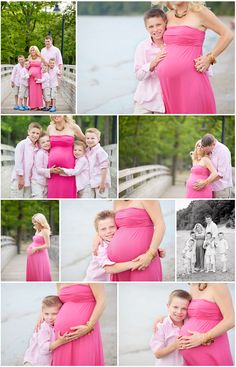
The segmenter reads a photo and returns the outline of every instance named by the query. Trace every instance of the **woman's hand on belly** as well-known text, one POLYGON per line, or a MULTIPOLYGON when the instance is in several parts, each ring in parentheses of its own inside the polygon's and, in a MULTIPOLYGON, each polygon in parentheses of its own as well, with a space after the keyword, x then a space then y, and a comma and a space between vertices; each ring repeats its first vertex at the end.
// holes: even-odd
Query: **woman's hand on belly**
POLYGON ((134 259, 132 261, 136 263, 136 267, 135 265, 133 269, 132 267, 132 271, 135 270, 145 270, 150 264, 152 260, 150 256, 146 253, 140 255, 134 259))
POLYGON ((204 180, 198 180, 198 181, 194 183, 193 188, 193 189, 198 191, 203 189, 206 185, 204 180))
POLYGON ((192 331, 188 330, 189 333, 193 335, 187 336, 182 336, 181 338, 182 348, 184 349, 188 349, 192 348, 197 347, 203 344, 205 334, 194 331, 192 331))
POLYGON ((73 331, 68 333, 67 335, 67 339, 68 341, 72 341, 77 339, 91 332, 92 332, 87 325, 78 325, 80 326, 75 326, 70 328, 71 330, 75 330, 73 331))

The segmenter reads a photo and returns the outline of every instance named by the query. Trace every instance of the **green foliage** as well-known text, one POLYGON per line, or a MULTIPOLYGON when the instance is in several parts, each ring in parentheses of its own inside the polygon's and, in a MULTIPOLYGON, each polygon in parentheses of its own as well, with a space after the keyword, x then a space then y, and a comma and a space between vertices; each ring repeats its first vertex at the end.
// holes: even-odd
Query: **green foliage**
MULTIPOLYGON (((147 2, 134 2, 128 1, 120 2, 122 1, 108 2, 101 1, 97 2, 78 2, 78 15, 101 15, 99 16, 107 15, 105 16, 112 15, 141 15, 151 7, 151 1, 147 2)), ((216 1, 218 2, 207 2, 206 6, 210 8, 216 15, 221 16, 226 15, 230 16, 234 16, 234 2, 216 1)))
POLYGON ((75 28, 75 3, 68 3, 67 7, 61 12, 56 13, 52 11, 57 3, 52 1, 40 2, 28 2, 2 2, 1 27, 1 38, 2 64, 16 64, 18 54, 22 54, 27 57, 30 46, 35 45, 41 50, 44 46, 44 38, 49 32, 52 36, 56 47, 61 48, 61 38, 62 16, 64 16, 65 22, 64 45, 64 64, 75 64, 75 28))
POLYGON ((45 215, 51 227, 52 234, 59 234, 59 201, 57 200, 1 200, 1 217, 2 235, 7 235, 16 238, 17 232, 21 227, 22 237, 27 238, 31 237, 34 233, 33 225, 31 220, 33 215, 37 213, 41 213, 45 215))
MULTIPOLYGON (((204 134, 209 133, 213 134, 221 142, 222 126, 222 116, 121 116, 119 119, 119 161, 120 169, 130 168, 142 165, 151 164, 163 164, 173 169, 173 164, 179 169, 189 169, 191 162, 190 153, 194 148, 195 144, 204 134)), ((225 116, 225 143, 230 150, 232 155, 232 164, 235 164, 234 134, 235 128, 234 116, 225 116)))
POLYGON ((234 200, 213 200, 197 201, 197 200, 191 202, 187 208, 179 210, 177 213, 177 230, 191 230, 196 223, 201 223, 206 228, 205 215, 209 213, 212 217, 212 219, 217 225, 224 224, 228 227, 235 228, 235 204, 234 200))

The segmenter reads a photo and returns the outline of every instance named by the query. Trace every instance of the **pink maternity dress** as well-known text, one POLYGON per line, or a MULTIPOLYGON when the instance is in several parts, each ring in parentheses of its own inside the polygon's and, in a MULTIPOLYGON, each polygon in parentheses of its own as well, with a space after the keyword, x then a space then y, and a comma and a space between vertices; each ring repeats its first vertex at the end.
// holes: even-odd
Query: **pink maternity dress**
POLYGON ((208 77, 207 73, 201 73, 195 70, 194 59, 202 55, 202 47, 205 37, 205 32, 189 26, 169 26, 164 34, 163 38, 166 45, 167 52, 167 56, 161 61, 157 67, 157 72, 161 85, 166 112, 168 114, 212 114, 216 113, 215 101, 212 89, 208 77))
MULTIPOLYGON (((75 284, 74 285, 66 286, 60 289, 59 296, 63 304, 57 316, 55 324, 55 335, 58 335, 59 330, 61 334, 70 331, 70 327, 86 324, 90 317, 96 305, 96 301, 89 285, 75 284)), ((104 366, 104 361, 102 343, 99 322, 97 322, 92 332, 76 340, 63 345, 57 348, 53 352, 53 360, 52 365, 59 366, 104 366)))
MULTIPOLYGON (((73 155, 73 151, 74 137, 69 135, 61 135, 59 136, 50 136, 51 148, 50 153, 49 151, 48 166, 49 168, 53 166, 68 168, 74 168, 75 160, 73 155)), ((61 176, 57 174, 51 174, 51 176, 48 180, 48 198, 76 198, 76 182, 74 176, 61 176)))
POLYGON ((189 198, 212 198, 212 185, 208 185, 199 191, 194 189, 193 186, 196 182, 200 180, 204 180, 208 178, 210 174, 210 172, 207 168, 200 165, 194 165, 191 169, 191 173, 187 181, 186 188, 186 197, 189 198))
POLYGON ((38 251, 34 253, 32 253, 32 248, 34 247, 41 246, 45 244, 45 241, 43 236, 39 234, 38 234, 34 236, 33 237, 33 242, 28 246, 27 251, 27 256, 26 277, 26 281, 51 281, 50 261, 49 259, 48 250, 46 249, 38 251))
MULTIPOLYGON (((229 366, 233 365, 227 333, 225 333, 220 336, 215 338, 213 343, 208 346, 199 346, 194 348, 181 350, 180 351, 185 361, 186 365, 201 366, 229 366)), ((196 331, 202 333, 206 333, 220 322, 223 318, 220 310, 217 304, 213 302, 202 299, 193 299, 188 308, 188 319, 184 322, 184 326, 181 328, 180 335, 190 335, 187 331, 196 331)))
POLYGON ((31 73, 29 80, 29 105, 31 109, 38 108, 42 108, 43 106, 42 88, 42 84, 40 83, 36 83, 35 78, 41 79, 42 77, 41 65, 41 61, 34 60, 30 60, 29 66, 29 70, 31 73))
MULTIPOLYGON (((149 249, 154 231, 154 225, 146 210, 141 208, 127 208, 116 211, 115 220, 118 228, 108 247, 108 258, 112 261, 116 263, 130 261, 140 255, 145 253, 149 249)), ((129 270, 117 274, 113 274, 111 278, 112 281, 162 281, 162 269, 159 255, 156 257, 145 270, 135 270, 133 271, 129 270)))

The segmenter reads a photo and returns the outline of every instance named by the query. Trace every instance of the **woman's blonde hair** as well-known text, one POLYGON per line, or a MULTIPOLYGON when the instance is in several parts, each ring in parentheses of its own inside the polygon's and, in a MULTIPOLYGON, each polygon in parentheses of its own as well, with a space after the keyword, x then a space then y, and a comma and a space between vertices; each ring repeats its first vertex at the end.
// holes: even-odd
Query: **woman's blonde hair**
MULTIPOLYGON (((72 116, 73 115, 63 115, 65 122, 69 124, 75 124, 75 122, 72 116)), ((50 115, 50 121, 51 119, 50 123, 51 125, 55 124, 54 120, 52 119, 56 116, 54 115, 50 115)))
MULTIPOLYGON (((205 6, 205 2, 203 1, 190 1, 188 2, 189 6, 189 9, 192 11, 199 11, 203 5, 204 6, 205 6)), ((153 1, 152 4, 152 6, 160 6, 161 8, 166 7, 171 10, 175 9, 175 7, 172 1, 168 2, 158 1, 153 1)))
POLYGON ((205 233, 205 230, 201 223, 196 223, 193 229, 194 232, 196 233, 200 233, 198 232, 197 232, 197 228, 200 227, 201 229, 201 233, 205 233))
POLYGON ((194 151, 192 151, 191 150, 190 155, 193 161, 198 161, 200 156, 200 159, 208 154, 203 151, 205 150, 201 150, 201 153, 197 152, 197 148, 199 144, 200 142, 201 144, 201 139, 196 142, 194 151))
POLYGON ((41 54, 37 46, 31 46, 29 49, 29 54, 30 54, 29 57, 30 59, 31 57, 30 51, 31 53, 32 48, 34 48, 36 52, 36 55, 40 57, 41 57, 41 54))
POLYGON ((40 224, 42 228, 47 229, 50 231, 50 227, 45 216, 41 213, 37 213, 33 215, 32 220, 33 221, 34 221, 40 224))

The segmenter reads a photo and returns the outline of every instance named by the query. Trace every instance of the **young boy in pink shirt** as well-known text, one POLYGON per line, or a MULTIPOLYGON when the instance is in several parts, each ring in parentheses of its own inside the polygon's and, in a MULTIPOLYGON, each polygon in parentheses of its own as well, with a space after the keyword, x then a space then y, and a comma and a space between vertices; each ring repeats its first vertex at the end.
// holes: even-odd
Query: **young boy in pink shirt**
POLYGON ((88 160, 85 154, 86 154, 86 144, 81 141, 75 141, 74 144, 74 148, 73 153, 76 160, 75 163, 75 167, 72 169, 62 168, 64 167, 57 168, 62 175, 75 176, 76 178, 77 197, 82 198, 90 198, 91 196, 91 190, 89 184, 89 167, 88 160))
POLYGON ((49 60, 49 79, 50 93, 51 103, 52 107, 50 108, 49 112, 56 112, 56 104, 57 90, 59 85, 58 80, 61 76, 60 70, 59 69, 56 65, 54 57, 49 60))
POLYGON ((15 149, 15 163, 12 174, 11 181, 11 198, 29 198, 31 195, 31 181, 32 171, 34 160, 34 156, 38 148, 37 142, 42 131, 42 127, 37 123, 31 123, 28 127, 28 134, 27 138, 23 140, 18 143, 15 149))
POLYGON ((108 155, 103 148, 99 144, 101 133, 98 129, 94 128, 88 128, 85 133, 85 137, 86 143, 88 147, 86 151, 86 155, 88 159, 89 165, 90 184, 91 190, 91 196, 89 197, 96 198, 108 198, 108 191, 111 186, 111 181, 109 167, 109 162, 108 155))
POLYGON ((29 79, 30 75, 29 74, 29 61, 27 58, 24 63, 24 67, 22 68, 20 72, 19 83, 19 100, 18 104, 19 106, 18 110, 22 111, 29 110, 31 109, 28 106, 28 97, 29 79))
POLYGON ((51 147, 49 135, 46 133, 42 133, 40 136, 38 141, 40 149, 35 153, 34 163, 32 171, 31 187, 32 193, 32 198, 47 198, 47 178, 50 178, 51 173, 58 173, 58 170, 54 167, 48 168, 48 154, 51 147))
POLYGON ((15 103, 14 110, 18 110, 19 108, 18 103, 19 89, 20 85, 19 81, 20 77, 20 71, 23 69, 24 65, 25 58, 23 55, 19 55, 18 58, 18 64, 16 64, 13 68, 11 76, 11 87, 14 88, 14 93, 15 103))
POLYGON ((160 9, 154 7, 152 8, 144 14, 144 20, 146 29, 149 34, 149 38, 141 42, 136 49, 134 67, 136 77, 139 82, 134 96, 135 107, 134 110, 134 114, 146 114, 165 113, 165 109, 162 97, 162 93, 160 83, 157 77, 157 74, 155 70, 157 66, 166 55, 166 51, 164 47, 163 36, 166 28, 167 20, 166 14, 160 9))
POLYGON ((189 304, 191 300, 191 295, 187 292, 183 290, 175 290, 170 294, 167 306, 169 315, 165 317, 163 321, 157 324, 157 329, 152 337, 150 342, 150 346, 156 358, 155 362, 156 365, 167 366, 179 366, 184 365, 184 361, 181 355, 178 350, 183 346, 181 345, 180 328, 182 327, 187 316, 187 312, 189 304))
POLYGON ((54 324, 58 313, 62 305, 62 303, 58 296, 48 296, 43 299, 42 304, 42 316, 44 320, 37 331, 34 332, 30 340, 29 346, 25 353, 24 358, 24 365, 31 366, 51 366, 52 360, 52 351, 58 347, 70 341, 66 337, 68 333, 67 332, 63 335, 55 335, 54 328, 54 324))
POLYGON ((41 110, 45 111, 49 111, 50 109, 51 96, 50 91, 50 77, 48 71, 48 66, 47 64, 43 64, 42 69, 42 77, 41 79, 37 79, 36 81, 37 85, 38 83, 42 83, 42 87, 43 97, 45 103, 45 107, 41 110))

